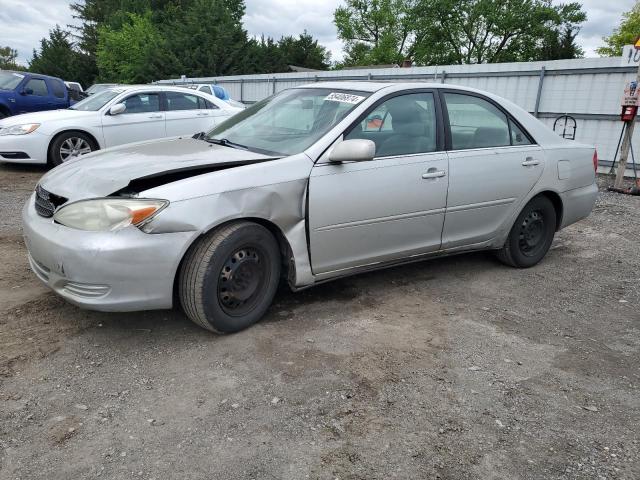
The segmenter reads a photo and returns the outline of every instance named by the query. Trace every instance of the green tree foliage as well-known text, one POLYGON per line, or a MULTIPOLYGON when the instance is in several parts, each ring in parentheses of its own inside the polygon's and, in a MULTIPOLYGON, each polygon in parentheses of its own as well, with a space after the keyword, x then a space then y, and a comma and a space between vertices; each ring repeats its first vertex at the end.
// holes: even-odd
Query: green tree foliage
POLYGON ((607 57, 614 56, 618 56, 622 55, 624 45, 633 44, 640 33, 640 2, 636 2, 635 6, 629 11, 624 13, 620 26, 614 30, 611 36, 603 38, 605 45, 595 50, 599 55, 607 57))
POLYGON ((411 59, 417 64, 458 64, 540 60, 555 58, 575 58, 583 53, 575 43, 575 36, 587 16, 578 2, 556 5, 550 0, 346 0, 346 6, 337 9, 334 16, 339 36, 345 42, 346 64, 400 63, 404 59, 411 59))
POLYGON ((254 39, 249 37, 242 24, 245 8, 244 0, 87 0, 72 4, 71 8, 80 24, 77 28, 77 49, 84 53, 85 71, 100 81, 142 82, 183 75, 195 77, 250 73, 267 73, 288 71, 288 65, 297 65, 310 68, 329 68, 329 55, 325 48, 305 32, 298 37, 285 37, 277 41, 270 38, 254 39))
POLYGON ((159 30, 151 19, 151 11, 141 14, 129 13, 118 29, 111 29, 106 26, 101 26, 98 30, 97 65, 101 80, 109 82, 124 83, 145 83, 154 79, 155 53, 162 48, 163 42, 159 30))
POLYGON ((4 47, 0 47, 0 69, 11 70, 15 70, 22 69, 16 62, 18 54, 18 51, 8 46, 4 47))
POLYGON ((65 80, 78 81, 87 87, 92 78, 86 75, 83 67, 85 63, 85 55, 76 49, 70 32, 64 30, 57 26, 49 32, 49 37, 41 40, 39 50, 34 50, 33 57, 29 63, 29 70, 33 72, 59 77, 65 80))

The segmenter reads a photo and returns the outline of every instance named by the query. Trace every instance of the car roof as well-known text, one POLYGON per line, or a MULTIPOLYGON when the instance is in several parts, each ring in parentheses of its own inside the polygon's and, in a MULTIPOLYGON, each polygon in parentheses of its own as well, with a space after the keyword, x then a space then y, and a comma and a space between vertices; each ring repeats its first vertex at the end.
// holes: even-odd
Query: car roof
POLYGON ((0 69, 0 72, 13 73, 25 76, 33 76, 42 78, 46 78, 58 80, 62 81, 62 79, 58 77, 42 74, 35 72, 24 71, 4 70, 0 69))
POLYGON ((353 90, 357 90, 371 93, 386 89, 394 91, 409 89, 415 89, 419 88, 426 89, 457 89, 472 92, 487 94, 487 92, 468 87, 443 83, 425 82, 377 82, 362 80, 360 81, 342 81, 320 82, 302 85, 292 88, 315 88, 353 90))

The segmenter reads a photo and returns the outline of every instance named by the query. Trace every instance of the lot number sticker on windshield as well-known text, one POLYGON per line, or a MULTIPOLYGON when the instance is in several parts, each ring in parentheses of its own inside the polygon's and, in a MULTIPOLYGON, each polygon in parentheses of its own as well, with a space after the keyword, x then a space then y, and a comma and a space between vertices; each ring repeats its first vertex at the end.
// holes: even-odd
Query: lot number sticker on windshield
POLYGON ((366 98, 365 97, 356 95, 336 92, 333 92, 327 96, 324 100, 327 101, 333 101, 352 104, 357 104, 366 98))

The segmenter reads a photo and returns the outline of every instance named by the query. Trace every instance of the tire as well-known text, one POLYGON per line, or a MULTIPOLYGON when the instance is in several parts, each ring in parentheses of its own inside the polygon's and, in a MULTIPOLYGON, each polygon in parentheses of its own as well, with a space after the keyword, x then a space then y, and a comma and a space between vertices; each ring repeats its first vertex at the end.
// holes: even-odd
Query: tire
POLYGON ((269 230, 259 224, 243 221, 227 225, 206 235, 190 248, 186 255, 179 273, 179 297, 184 311, 193 322, 206 329, 218 333, 234 333, 249 327, 261 319, 271 304, 279 284, 281 264, 279 245, 269 230))
POLYGON ((540 262, 544 257, 552 244, 556 229, 556 211, 551 201, 545 196, 539 196, 532 199, 524 208, 517 218, 503 247, 498 253, 498 258, 505 264, 518 268, 529 268, 540 262))
POLYGON ((63 133, 56 138, 51 145, 49 151, 49 163, 53 166, 58 166, 66 161, 91 152, 97 150, 98 147, 90 136, 82 132, 76 131, 71 131, 63 133))
POLYGON ((10 114, 5 111, 6 110, 0 109, 0 119, 2 119, 6 118, 10 116, 10 114))

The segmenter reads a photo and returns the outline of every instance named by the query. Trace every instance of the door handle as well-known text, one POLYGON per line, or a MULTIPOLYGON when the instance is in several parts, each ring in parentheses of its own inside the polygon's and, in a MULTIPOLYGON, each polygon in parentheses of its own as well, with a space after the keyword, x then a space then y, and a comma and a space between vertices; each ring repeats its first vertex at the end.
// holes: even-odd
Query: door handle
POLYGON ((532 157, 528 157, 522 162, 522 166, 528 167, 529 166, 536 166, 540 164, 540 161, 535 159, 532 157))
POLYGON ((162 115, 152 115, 147 118, 154 119, 159 119, 163 118, 162 115))
POLYGON ((422 179, 433 179, 443 177, 446 175, 446 172, 443 170, 428 169, 430 170, 426 173, 422 174, 422 179))
POLYGON ((205 116, 209 116, 209 114, 205 112, 203 113, 198 113, 197 116, 203 117, 205 116))

